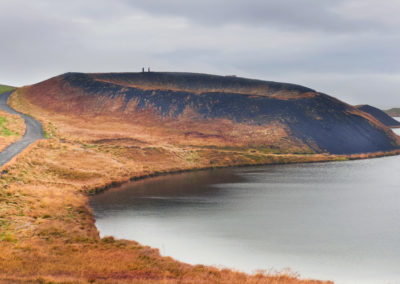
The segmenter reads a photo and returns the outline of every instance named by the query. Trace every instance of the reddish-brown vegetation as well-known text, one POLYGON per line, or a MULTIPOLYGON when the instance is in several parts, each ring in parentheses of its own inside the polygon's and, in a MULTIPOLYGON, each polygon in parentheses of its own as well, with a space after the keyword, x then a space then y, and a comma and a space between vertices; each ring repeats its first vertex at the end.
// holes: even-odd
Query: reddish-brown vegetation
MULTIPOLYGON (((303 142, 294 137, 286 126, 278 121, 262 125, 233 122, 227 119, 216 119, 202 120, 190 119, 194 114, 189 111, 178 121, 169 118, 156 120, 151 112, 140 112, 132 116, 112 115, 121 104, 118 98, 113 101, 105 102, 102 109, 95 109, 102 97, 86 97, 84 102, 77 100, 79 93, 56 79, 37 85, 32 89, 21 89, 12 95, 10 103, 15 109, 32 115, 43 122, 48 139, 36 142, 4 167, 0 177, 0 280, 4 282, 20 282, 129 283, 323 283, 319 281, 300 280, 297 275, 286 273, 275 275, 268 273, 246 274, 230 270, 199 265, 191 266, 160 255, 158 250, 143 246, 133 241, 117 240, 111 237, 100 238, 88 202, 88 195, 125 181, 166 173, 207 168, 246 165, 345 160, 365 157, 361 155, 346 156, 321 153, 315 154, 316 145, 311 141, 303 142), (75 94, 61 100, 66 105, 60 106, 57 99, 70 91, 75 94), (92 104, 88 113, 86 108, 92 104)), ((390 153, 376 153, 367 155, 399 154, 395 151, 390 153)))
POLYGON ((400 148, 398 138, 386 127, 371 116, 343 102, 305 87, 289 84, 202 74, 152 72, 148 73, 119 73, 97 74, 67 73, 20 90, 21 97, 37 109, 39 113, 56 113, 59 118, 63 115, 67 122, 76 117, 104 126, 114 124, 120 129, 120 125, 129 131, 128 135, 145 136, 149 139, 188 146, 195 145, 247 147, 267 147, 275 149, 282 153, 322 153, 349 154, 395 150, 400 148))
MULTIPOLYGON (((250 156, 247 152, 235 151, 201 150, 197 153, 189 150, 176 150, 157 147, 141 146, 141 142, 125 140, 123 146, 108 140, 87 144, 66 140, 50 139, 37 142, 10 163, 1 177, 1 235, 0 279, 15 280, 89 282, 93 280, 118 282, 193 283, 299 283, 299 279, 290 275, 272 276, 260 274, 251 276, 229 270, 221 270, 210 267, 185 265, 167 257, 161 257, 157 250, 142 246, 133 241, 115 240, 111 238, 99 238, 90 209, 87 204, 89 193, 105 187, 117 181, 121 182, 132 177, 144 177, 156 173, 195 168, 193 159, 197 159, 196 167, 209 166, 208 160, 211 156, 216 166, 228 165, 233 159, 237 159, 237 163, 250 162, 256 163, 257 155, 250 156)), ((301 160, 301 157, 271 156, 271 161, 301 160)), ((303 283, 314 283, 312 280, 303 283)))
POLYGON ((4 150, 7 146, 13 143, 21 138, 25 131, 25 125, 23 120, 20 116, 2 111, 0 111, 0 151, 4 150))
MULTIPOLYGON (((272 275, 263 273, 249 275, 235 271, 204 266, 193 266, 178 262, 168 257, 161 257, 156 249, 142 246, 133 241, 117 240, 110 237, 101 239, 96 229, 91 211, 88 205, 88 194, 116 183, 166 172, 235 165, 326 160, 333 160, 339 157, 324 155, 285 155, 273 153, 274 149, 260 148, 234 147, 186 146, 168 144, 166 140, 153 144, 146 134, 141 137, 128 137, 125 126, 117 127, 116 123, 94 125, 76 117, 68 121, 49 113, 38 114, 33 107, 31 113, 43 119, 51 139, 36 142, 3 168, 3 172, 0 178, 0 223, 0 278, 4 281, 63 282, 84 283, 88 282, 171 283, 319 283, 318 281, 300 280, 293 274, 272 275)), ((19 105, 18 95, 13 95, 11 104, 20 110, 28 110, 31 106, 27 104, 19 105)))

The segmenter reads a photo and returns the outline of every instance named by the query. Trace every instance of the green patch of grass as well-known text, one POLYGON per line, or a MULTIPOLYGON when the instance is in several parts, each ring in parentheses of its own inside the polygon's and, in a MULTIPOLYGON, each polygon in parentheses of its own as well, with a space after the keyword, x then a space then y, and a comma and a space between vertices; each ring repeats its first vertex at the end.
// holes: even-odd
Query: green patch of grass
POLYGON ((14 89, 15 89, 15 87, 4 85, 0 85, 0 94, 10 91, 14 89))
POLYGON ((0 241, 9 242, 15 242, 16 240, 13 233, 10 231, 7 231, 0 233, 0 241))
POLYGON ((337 156, 333 158, 332 161, 347 161, 350 159, 348 157, 344 156, 337 156))
POLYGON ((7 123, 7 118, 2 116, 0 116, 0 136, 15 136, 19 135, 19 134, 10 130, 6 127, 7 123))
POLYGON ((82 144, 83 148, 88 149, 93 149, 98 147, 98 145, 88 144, 82 144))
POLYGON ((47 138, 51 138, 56 137, 56 127, 50 122, 44 127, 43 131, 44 133, 44 137, 47 138))
POLYGON ((44 137, 46 138, 50 138, 49 133, 44 129, 43 128, 44 137))

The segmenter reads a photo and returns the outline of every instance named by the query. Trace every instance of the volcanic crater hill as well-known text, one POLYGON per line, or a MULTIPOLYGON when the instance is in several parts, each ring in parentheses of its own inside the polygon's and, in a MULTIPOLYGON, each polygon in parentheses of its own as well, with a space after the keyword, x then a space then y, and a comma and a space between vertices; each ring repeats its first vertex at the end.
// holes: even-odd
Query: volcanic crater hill
POLYGON ((369 114, 379 121, 383 124, 387 126, 392 128, 396 128, 400 127, 400 122, 396 120, 383 111, 379 109, 369 105, 357 105, 356 108, 369 114))
POLYGON ((387 127, 370 115, 332 97, 299 85, 248 79, 231 76, 221 76, 191 73, 147 72, 143 73, 67 73, 21 89, 24 99, 48 113, 57 113, 74 117, 83 117, 87 120, 100 117, 105 121, 112 120, 144 127, 143 131, 157 137, 168 138, 170 142, 186 145, 198 144, 224 146, 246 146, 270 148, 284 153, 320 153, 343 154, 369 153, 381 151, 392 151, 400 148, 399 138, 387 127))

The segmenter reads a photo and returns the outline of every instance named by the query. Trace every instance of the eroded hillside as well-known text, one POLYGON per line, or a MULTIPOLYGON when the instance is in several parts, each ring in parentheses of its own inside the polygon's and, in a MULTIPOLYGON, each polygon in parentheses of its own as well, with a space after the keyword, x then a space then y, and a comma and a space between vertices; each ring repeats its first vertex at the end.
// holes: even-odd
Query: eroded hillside
POLYGON ((148 135, 140 138, 166 140, 183 145, 248 146, 270 147, 284 153, 290 152, 346 154, 367 153, 399 149, 399 140, 391 131, 378 121, 355 108, 332 97, 298 85, 247 79, 234 77, 186 73, 169 73, 148 72, 144 73, 119 73, 97 74, 68 73, 22 89, 24 98, 44 111, 54 112, 89 121, 96 117, 97 123, 113 121, 133 125, 148 135))

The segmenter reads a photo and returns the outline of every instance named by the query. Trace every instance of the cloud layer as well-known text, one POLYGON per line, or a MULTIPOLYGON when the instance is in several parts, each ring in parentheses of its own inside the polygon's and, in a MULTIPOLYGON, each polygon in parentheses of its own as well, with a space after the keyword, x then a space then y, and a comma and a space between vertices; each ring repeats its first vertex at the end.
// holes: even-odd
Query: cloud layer
POLYGON ((217 0, 154 0, 150 1, 128 0, 57 0, 37 0, 33 1, 13 0, 0 0, 0 34, 2 40, 0 44, 0 83, 20 85, 34 83, 67 71, 97 72, 140 71, 142 66, 151 66, 153 70, 186 71, 225 74, 236 74, 241 76, 302 84, 337 97, 352 104, 368 103, 384 108, 400 105, 400 58, 398 50, 400 43, 400 19, 397 15, 400 11, 400 2, 396 0, 268 0, 227 1, 217 0))

